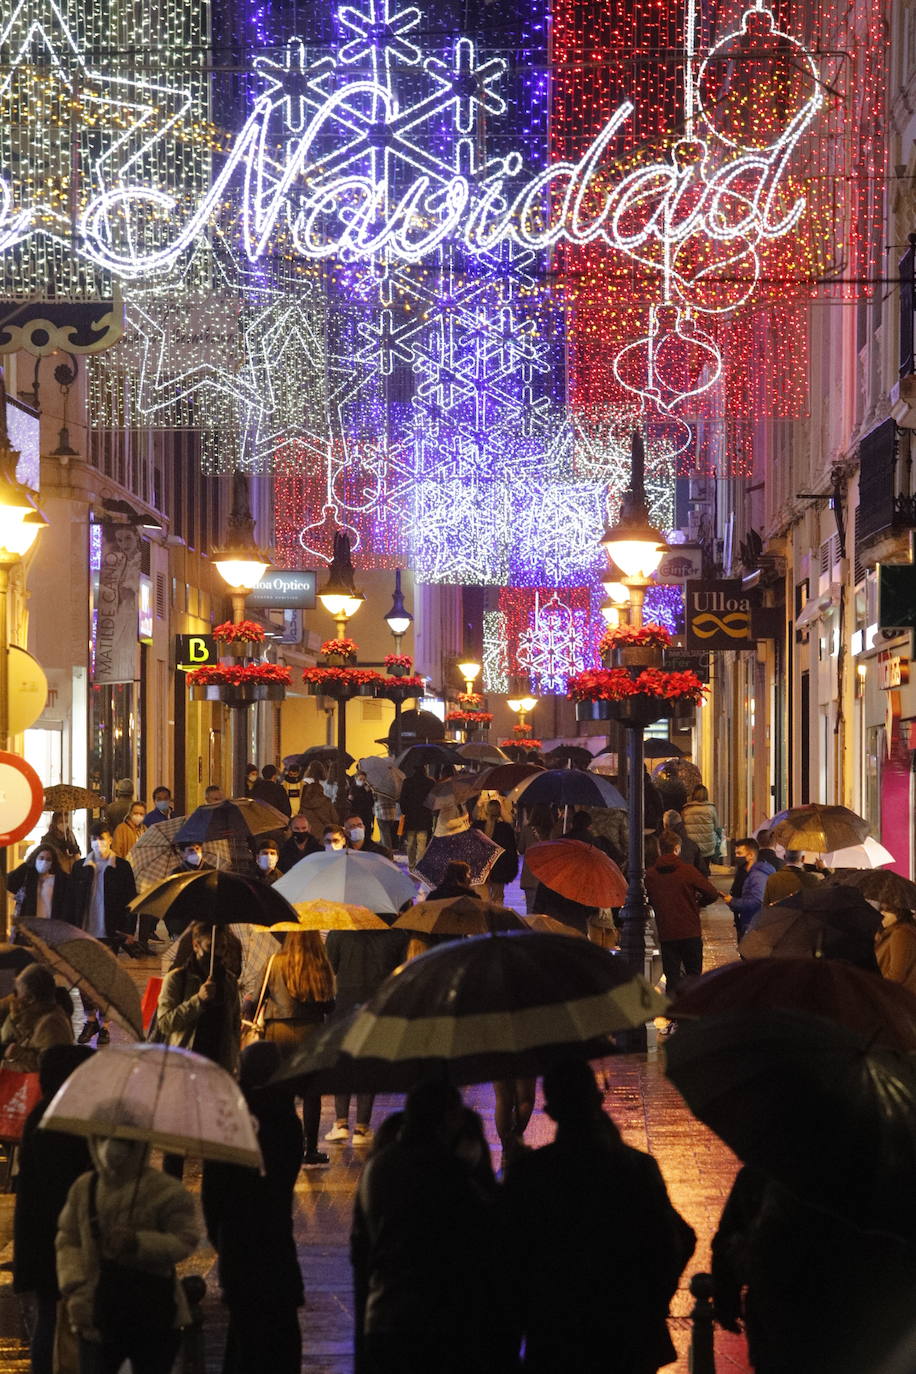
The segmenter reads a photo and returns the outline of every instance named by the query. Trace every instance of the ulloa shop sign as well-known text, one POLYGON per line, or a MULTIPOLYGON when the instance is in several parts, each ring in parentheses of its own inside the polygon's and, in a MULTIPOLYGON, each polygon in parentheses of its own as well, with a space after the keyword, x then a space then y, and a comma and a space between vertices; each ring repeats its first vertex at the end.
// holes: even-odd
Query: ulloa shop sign
POLYGON ((752 614, 758 603, 758 598, 745 590, 739 580, 720 580, 716 581, 687 581, 685 589, 685 644, 687 648, 711 651, 751 649, 756 643, 752 622, 752 614))

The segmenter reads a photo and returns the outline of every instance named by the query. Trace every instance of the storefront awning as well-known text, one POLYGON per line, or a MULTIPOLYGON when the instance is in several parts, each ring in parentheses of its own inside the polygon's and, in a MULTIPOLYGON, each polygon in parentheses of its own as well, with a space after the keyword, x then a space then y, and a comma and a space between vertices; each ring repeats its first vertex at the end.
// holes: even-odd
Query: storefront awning
POLYGON ((807 601, 795 621, 795 629, 799 630, 808 626, 814 621, 825 617, 831 613, 839 604, 841 593, 841 583, 832 583, 827 591, 807 601))

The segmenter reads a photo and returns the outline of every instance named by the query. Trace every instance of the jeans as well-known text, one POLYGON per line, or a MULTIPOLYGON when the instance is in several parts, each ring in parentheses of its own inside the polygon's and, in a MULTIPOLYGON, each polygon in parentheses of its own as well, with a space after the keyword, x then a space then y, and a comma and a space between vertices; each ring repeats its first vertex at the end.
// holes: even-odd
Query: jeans
MULTIPOLYGON (((370 1093, 361 1093, 356 1096, 356 1125, 369 1126, 375 1095, 370 1093)), ((348 1121, 351 1094, 343 1094, 335 1096, 335 1120, 340 1121, 348 1121)))
POLYGON ((666 990, 669 997, 673 996, 684 976, 699 975, 702 971, 702 961, 703 949, 701 937, 660 942, 662 964, 666 982, 666 990))
POLYGON ((125 1360, 129 1360, 134 1374, 170 1374, 180 1346, 181 1335, 178 1329, 169 1329, 160 1333, 144 1332, 121 1336, 117 1340, 90 1341, 80 1338, 79 1344, 80 1360, 80 1374, 116 1374, 125 1360))

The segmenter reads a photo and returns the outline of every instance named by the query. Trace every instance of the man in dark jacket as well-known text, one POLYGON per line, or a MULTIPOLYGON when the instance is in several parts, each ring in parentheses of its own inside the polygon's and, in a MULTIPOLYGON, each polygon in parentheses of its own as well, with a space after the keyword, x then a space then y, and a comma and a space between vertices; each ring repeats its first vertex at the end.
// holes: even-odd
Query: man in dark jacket
POLYGON ((702 973, 702 931, 699 910, 719 898, 719 892, 699 870, 681 860, 681 840, 674 832, 664 831, 659 839, 659 859, 646 871, 645 882, 647 893, 655 914, 668 996, 674 996, 682 977, 702 973))
POLYGON ((274 764, 268 764, 261 769, 261 777, 254 785, 251 792, 252 799, 260 800, 272 806, 288 817, 292 814, 291 804, 286 789, 279 780, 279 771, 274 764))
POLYGON ((657 832, 661 827, 663 813, 665 809, 665 803, 647 768, 644 767, 643 781, 644 795, 644 826, 646 831, 657 832))
POLYGON ((91 853, 76 862, 71 871, 68 895, 68 922, 131 953, 134 948, 143 953, 133 934, 137 920, 127 910, 128 903, 137 895, 133 869, 126 860, 117 858, 112 849, 112 831, 107 822, 97 822, 90 829, 91 853))
POLYGON ((413 870, 424 854, 433 828, 434 819, 432 811, 424 804, 433 784, 424 766, 418 762, 401 786, 399 804, 404 820, 406 849, 409 869, 413 870))
POLYGON ((297 815, 290 822, 290 838, 284 841, 281 847, 279 857, 279 868, 286 874, 301 859, 311 854, 325 852, 322 843, 311 832, 307 818, 303 815, 297 815))
POLYGON ((765 829, 758 832, 757 839, 759 848, 758 855, 758 861, 769 863, 776 873, 782 868, 785 861, 778 856, 772 845, 773 831, 765 829))
POLYGON ((527 1374, 554 1374, 567 1369, 582 1374, 648 1374, 676 1358, 666 1325, 668 1306, 695 1243, 695 1234, 670 1203, 658 1166, 649 1155, 623 1144, 615 1124, 603 1113, 601 1096, 589 1065, 579 1060, 558 1064, 544 1075, 545 1108, 557 1124, 555 1143, 520 1155, 508 1169, 505 1186, 508 1244, 512 1247, 505 1273, 526 1345, 523 1367, 527 1374), (596 1300, 595 1275, 604 1271, 614 1276, 596 1300))
POLYGON ((13 1227, 13 1285, 15 1292, 35 1294, 36 1308, 31 1340, 31 1364, 34 1374, 51 1374, 54 1366, 53 1352, 59 1294, 56 1269, 55 1242, 59 1216, 73 1182, 93 1167, 85 1137, 37 1129, 53 1096, 77 1067, 95 1052, 84 1046, 60 1045, 44 1050, 39 1063, 39 1080, 42 1096, 25 1123, 20 1149, 13 1227))
POLYGON ((382 844, 371 839, 362 818, 357 815, 348 817, 344 822, 343 826, 347 839, 347 847, 357 852, 372 853, 377 854, 389 860, 393 857, 391 851, 382 844))

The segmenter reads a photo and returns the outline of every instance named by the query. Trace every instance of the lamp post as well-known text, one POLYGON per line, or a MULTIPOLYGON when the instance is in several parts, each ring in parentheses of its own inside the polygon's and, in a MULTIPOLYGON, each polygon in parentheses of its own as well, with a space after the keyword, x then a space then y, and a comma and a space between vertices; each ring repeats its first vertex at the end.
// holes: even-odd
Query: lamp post
MULTIPOLYGON (((341 533, 334 533, 333 555, 324 589, 317 595, 323 606, 334 619, 337 639, 346 639, 348 622, 364 602, 365 596, 356 589, 349 538, 341 533)), ((341 793, 345 786, 346 720, 347 697, 342 693, 337 702, 337 747, 339 752, 337 763, 337 801, 341 799, 341 793)))
MULTIPOLYGON (((233 502, 227 524, 227 541, 225 547, 214 552, 213 563, 226 585, 231 598, 233 622, 238 623, 245 619, 245 600, 271 565, 269 557, 256 544, 254 538, 254 521, 249 504, 247 478, 243 473, 235 473, 233 480, 233 502)), ((247 760, 246 723, 248 719, 248 707, 239 708, 235 721, 234 737, 233 790, 235 796, 244 795, 247 760)))
MULTIPOLYGON (((642 625, 642 610, 646 588, 653 572, 658 568, 665 551, 664 539, 659 531, 650 525, 644 483, 645 454, 641 434, 634 430, 631 447, 631 483, 623 499, 619 522, 606 532, 601 541, 610 562, 614 563, 623 575, 622 584, 629 592, 631 623, 637 628, 642 625)), ((626 900, 620 912, 621 930, 621 953, 634 971, 647 972, 646 930, 652 914, 645 887, 644 800, 644 729, 648 720, 622 720, 627 733, 628 884, 626 900)))
POLYGON ((511 698, 507 700, 507 707, 517 715, 517 723, 519 727, 524 727, 527 723, 526 719, 527 715, 531 713, 537 704, 537 699, 531 696, 526 696, 519 698, 511 698))
MULTIPOLYGON (((31 548, 38 534, 47 524, 31 491, 18 481, 15 473, 20 454, 11 447, 6 420, 6 391, 4 373, 0 367, 0 750, 7 751, 9 746, 9 646, 8 596, 10 570, 19 563, 31 548)), ((0 881, 4 893, 7 856, 6 847, 0 847, 0 881)), ((6 930, 6 907, 4 902, 2 928, 6 930)))
MULTIPOLYGON (((395 585, 391 609, 384 618, 394 638, 395 654, 400 654, 403 636, 407 633, 413 618, 404 605, 401 583, 401 572, 399 568, 395 574, 395 585)), ((399 757, 401 745, 401 721, 402 697, 400 692, 396 692, 394 699, 394 757, 399 757)))
POLYGON ((458 663, 457 668, 464 681, 466 693, 470 696, 474 691, 474 685, 477 678, 480 674, 482 670, 481 664, 470 657, 466 657, 464 661, 458 663))

